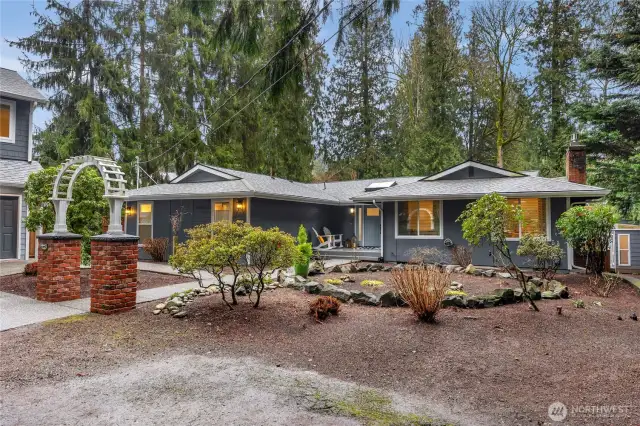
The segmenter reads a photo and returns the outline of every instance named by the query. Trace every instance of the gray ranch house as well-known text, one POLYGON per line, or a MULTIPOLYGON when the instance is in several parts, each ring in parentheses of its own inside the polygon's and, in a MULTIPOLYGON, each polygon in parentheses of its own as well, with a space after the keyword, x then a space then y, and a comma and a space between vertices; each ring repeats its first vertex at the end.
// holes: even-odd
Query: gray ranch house
POLYGON ((0 256, 0 260, 15 259, 27 259, 35 256, 35 234, 27 232, 23 220, 27 214, 27 207, 24 197, 24 187, 29 174, 42 168, 38 162, 33 159, 33 112, 37 103, 45 102, 46 98, 26 81, 15 71, 0 67, 0 256))
MULTIPOLYGON (((607 189, 586 185, 586 155, 584 147, 576 145, 567 150, 567 178, 540 178, 536 172, 516 172, 472 161, 462 163, 434 175, 423 177, 400 177, 319 183, 302 183, 264 175, 199 164, 170 182, 129 191, 126 222, 126 233, 137 235, 142 239, 164 237, 171 239, 170 214, 182 212, 182 222, 178 237, 180 242, 186 240, 184 230, 200 224, 224 220, 240 220, 265 228, 276 226, 295 236, 301 223, 306 227, 320 253, 330 257, 344 257, 392 262, 408 261, 410 250, 417 247, 436 247, 445 251, 453 245, 468 245, 462 237, 461 224, 456 221, 468 203, 488 193, 497 192, 522 207, 526 221, 510 230, 514 252, 520 238, 524 233, 543 233, 566 248, 567 255, 561 265, 561 269, 571 269, 573 265, 573 252, 556 230, 555 223, 562 213, 573 205, 582 204, 609 194, 607 189), (342 244, 326 247, 327 235, 342 234, 342 244)), ((493 247, 485 246, 473 250, 473 263, 477 265, 494 265, 493 247)), ((525 266, 525 259, 517 259, 525 266)))

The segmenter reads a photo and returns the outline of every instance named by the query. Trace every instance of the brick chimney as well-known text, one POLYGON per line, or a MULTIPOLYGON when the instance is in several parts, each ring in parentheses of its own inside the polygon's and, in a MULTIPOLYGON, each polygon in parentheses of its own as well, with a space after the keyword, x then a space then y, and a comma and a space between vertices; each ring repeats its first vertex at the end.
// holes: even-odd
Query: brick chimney
POLYGON ((581 184, 586 184, 586 165, 587 161, 586 156, 586 147, 578 143, 577 134, 572 134, 571 142, 566 153, 566 176, 568 181, 571 182, 581 184))

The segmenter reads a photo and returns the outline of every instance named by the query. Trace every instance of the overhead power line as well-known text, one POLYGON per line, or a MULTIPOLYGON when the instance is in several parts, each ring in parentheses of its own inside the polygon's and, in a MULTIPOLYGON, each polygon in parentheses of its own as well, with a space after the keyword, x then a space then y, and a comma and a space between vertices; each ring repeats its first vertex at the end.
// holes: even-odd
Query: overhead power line
MULTIPOLYGON (((292 43, 295 41, 296 37, 326 11, 328 7, 332 4, 334 0, 330 0, 317 14, 300 28, 275 54, 271 56, 265 64, 252 74, 250 78, 242 84, 239 88, 211 113, 204 118, 207 120, 222 109, 230 100, 237 96, 239 92, 251 82, 256 76, 270 65, 278 55, 292 43)), ((192 133, 199 127, 197 126, 186 133, 184 136, 169 148, 158 155, 148 160, 140 162, 139 164, 145 164, 163 156, 172 150, 188 137, 192 133)), ((268 87, 269 89, 282 79, 284 75, 268 87)), ((293 68, 287 71, 286 76, 294 68, 299 65, 299 62, 295 64, 293 68)))

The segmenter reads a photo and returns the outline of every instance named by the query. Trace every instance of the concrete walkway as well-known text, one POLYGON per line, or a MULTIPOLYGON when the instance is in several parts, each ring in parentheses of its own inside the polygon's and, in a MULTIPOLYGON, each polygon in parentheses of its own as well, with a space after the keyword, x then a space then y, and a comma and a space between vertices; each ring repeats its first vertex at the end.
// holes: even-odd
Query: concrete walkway
MULTIPOLYGON (((0 276, 12 275, 24 272, 24 267, 27 262, 23 260, 4 260, 0 262, 0 276)), ((33 258, 30 262, 35 261, 33 258)))

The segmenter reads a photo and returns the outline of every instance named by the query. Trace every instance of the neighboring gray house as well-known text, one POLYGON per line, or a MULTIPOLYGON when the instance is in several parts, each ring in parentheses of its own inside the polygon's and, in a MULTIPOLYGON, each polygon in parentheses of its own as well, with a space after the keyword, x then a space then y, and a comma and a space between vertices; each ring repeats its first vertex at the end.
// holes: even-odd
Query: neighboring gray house
POLYGON ((612 233, 612 238, 610 250, 610 269, 620 273, 640 273, 640 225, 633 225, 620 223, 616 225, 612 233))
MULTIPOLYGON (((571 205, 602 197, 608 193, 606 189, 585 185, 585 147, 573 146, 567 152, 567 180, 538 177, 532 172, 515 172, 471 161, 466 162, 429 177, 395 177, 341 182, 303 183, 257 174, 198 164, 168 184, 156 185, 129 191, 126 227, 128 233, 141 236, 141 240, 154 237, 171 237, 169 216, 176 211, 185 212, 178 241, 185 241, 184 229, 218 220, 241 220, 265 228, 275 226, 295 236, 301 223, 313 238, 314 247, 319 242, 312 232, 312 227, 322 234, 322 228, 326 227, 334 234, 343 234, 343 241, 352 238, 358 242, 359 249, 335 248, 321 251, 328 256, 344 256, 370 260, 407 261, 409 250, 415 247, 436 247, 445 250, 452 244, 464 244, 460 223, 455 222, 468 203, 488 193, 496 192, 521 205, 526 219, 526 224, 515 224, 511 231, 514 249, 521 235, 527 232, 544 233, 563 246, 567 246, 555 228, 555 222, 571 205)), ((473 249, 473 263, 479 265, 490 265, 494 263, 492 246, 473 249)), ((571 269, 573 252, 567 247, 567 258, 562 261, 561 269, 571 269)))
POLYGON ((35 246, 35 238, 27 233, 23 221, 27 213, 27 207, 23 196, 24 186, 30 173, 41 169, 40 164, 32 159, 33 143, 33 111, 37 103, 46 101, 46 98, 13 70, 0 68, 0 259, 27 259, 35 246))

